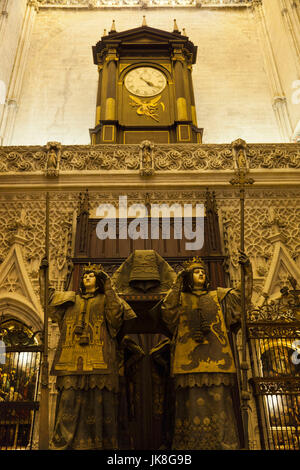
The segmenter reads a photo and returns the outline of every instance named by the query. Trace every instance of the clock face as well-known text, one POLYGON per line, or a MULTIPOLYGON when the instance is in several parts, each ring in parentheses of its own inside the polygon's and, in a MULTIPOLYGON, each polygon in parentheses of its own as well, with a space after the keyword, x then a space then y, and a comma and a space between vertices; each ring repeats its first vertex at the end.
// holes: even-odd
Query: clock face
POLYGON ((166 84, 166 78, 164 74, 159 70, 152 67, 139 67, 132 70, 126 75, 124 83, 128 91, 138 96, 150 97, 158 94, 165 88, 166 84))

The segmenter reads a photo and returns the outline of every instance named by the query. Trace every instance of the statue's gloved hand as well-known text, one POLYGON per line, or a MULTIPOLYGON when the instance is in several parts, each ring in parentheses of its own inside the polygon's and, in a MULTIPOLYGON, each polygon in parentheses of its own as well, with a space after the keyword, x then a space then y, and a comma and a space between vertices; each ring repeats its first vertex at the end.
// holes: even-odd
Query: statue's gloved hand
POLYGON ((181 288, 185 277, 187 275, 187 271, 185 270, 181 270, 181 271, 177 273, 174 283, 174 286, 178 287, 176 288, 181 288))
POLYGON ((186 272, 185 270, 182 270, 178 272, 176 276, 176 281, 182 281, 186 272))
POLYGON ((108 278, 109 280, 109 278, 108 274, 104 271, 100 271, 99 275, 98 273, 99 278, 103 280, 104 281, 106 281, 108 278))
POLYGON ((103 283, 104 290, 112 289, 111 288, 111 280, 107 273, 103 271, 101 271, 98 275, 98 276, 103 283))

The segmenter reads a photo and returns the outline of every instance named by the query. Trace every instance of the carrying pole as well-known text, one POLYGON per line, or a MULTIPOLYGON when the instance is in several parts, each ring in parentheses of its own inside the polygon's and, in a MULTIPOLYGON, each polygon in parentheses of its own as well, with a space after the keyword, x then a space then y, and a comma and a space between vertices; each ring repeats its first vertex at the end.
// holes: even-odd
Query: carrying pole
POLYGON ((41 268, 44 272, 44 315, 43 344, 41 372, 41 391, 40 395, 39 426, 39 450, 48 450, 49 446, 49 376, 48 353, 48 303, 49 281, 49 194, 47 191, 46 196, 46 213, 45 236, 45 255, 41 264, 41 268))
MULTIPOLYGON (((244 443, 244 449, 249 450, 248 411, 250 395, 248 389, 248 370, 249 368, 247 360, 247 319, 245 287, 245 265, 240 262, 241 290, 241 321, 242 343, 242 359, 240 363, 240 367, 241 375, 240 379, 241 387, 241 411, 243 427, 244 443)), ((246 153, 246 142, 240 139, 232 143, 233 152, 235 160, 235 171, 236 177, 230 180, 231 184, 239 188, 240 210, 240 252, 244 254, 245 246, 245 186, 254 183, 253 179, 248 177, 249 170, 246 153)))
MULTIPOLYGON (((241 396, 241 407, 244 436, 244 445, 246 450, 249 449, 248 420, 248 401, 250 397, 248 390, 248 381, 247 372, 248 368, 247 357, 247 342, 246 319, 245 285, 245 267, 242 263, 240 266, 241 280, 241 318, 242 340, 242 360, 240 364, 242 378, 241 383, 242 387, 241 396)), ((245 214, 244 210, 245 194, 244 184, 240 184, 240 251, 244 254, 244 224, 245 214)))

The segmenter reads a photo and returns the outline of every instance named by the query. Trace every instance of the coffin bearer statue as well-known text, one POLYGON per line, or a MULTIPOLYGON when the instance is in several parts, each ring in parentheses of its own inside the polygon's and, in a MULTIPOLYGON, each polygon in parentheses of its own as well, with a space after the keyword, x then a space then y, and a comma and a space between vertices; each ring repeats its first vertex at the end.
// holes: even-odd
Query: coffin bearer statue
POLYGON ((51 372, 57 376, 57 383, 58 395, 54 430, 51 443, 51 448, 56 450, 79 449, 117 449, 117 410, 118 374, 117 343, 116 336, 124 320, 135 318, 135 314, 126 303, 118 297, 108 276, 99 265, 89 265, 84 267, 79 294, 71 291, 59 292, 50 291, 49 314, 53 321, 58 323, 60 331, 60 338, 54 359, 51 372))
MULTIPOLYGON (((240 447, 233 404, 232 393, 236 371, 234 360, 227 333, 227 329, 234 323, 239 322, 241 313, 240 288, 218 288, 212 291, 208 290, 209 284, 206 267, 201 259, 197 257, 186 264, 184 270, 179 273, 173 285, 161 305, 162 318, 173 334, 173 345, 171 373, 175 381, 175 425, 172 448, 177 449, 197 449, 232 450, 240 447)), ((252 268, 247 256, 241 252, 239 262, 245 266, 246 280, 246 301, 251 298, 252 286, 252 268)))

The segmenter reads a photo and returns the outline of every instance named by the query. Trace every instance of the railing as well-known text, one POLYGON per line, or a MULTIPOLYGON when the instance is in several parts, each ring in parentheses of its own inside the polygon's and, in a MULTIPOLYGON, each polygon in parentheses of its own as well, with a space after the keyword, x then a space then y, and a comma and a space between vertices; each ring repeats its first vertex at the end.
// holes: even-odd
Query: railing
MULTIPOLYGON (((16 328, 11 327, 12 321, 6 321, 0 323, 0 334, 7 344, 5 351, 1 356, 0 373, 0 450, 32 449, 32 445, 34 425, 36 420, 36 412, 39 407, 38 399, 37 401, 41 353, 41 347, 34 342, 33 336, 29 337, 23 334, 19 335, 18 341, 8 341, 13 338, 17 339, 17 335, 11 335, 12 331, 16 332, 16 328)), ((22 331, 18 324, 17 328, 19 333, 22 331)))
POLYGON ((300 304, 297 290, 290 291, 283 289, 281 298, 275 302, 265 302, 263 306, 251 312, 247 322, 251 357, 253 378, 251 380, 256 401, 260 432, 261 444, 263 449, 278 450, 300 450, 300 304))

